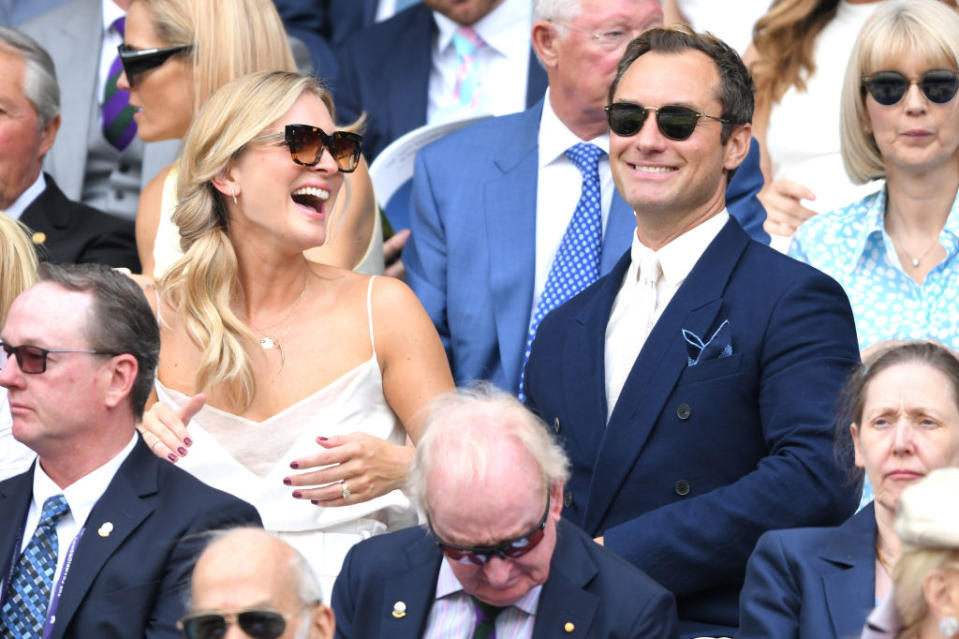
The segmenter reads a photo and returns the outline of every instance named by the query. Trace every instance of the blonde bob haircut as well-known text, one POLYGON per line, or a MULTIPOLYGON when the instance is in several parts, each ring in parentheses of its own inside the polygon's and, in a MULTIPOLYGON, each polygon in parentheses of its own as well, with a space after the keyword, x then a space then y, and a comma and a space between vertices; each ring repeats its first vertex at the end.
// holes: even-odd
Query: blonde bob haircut
MULTIPOLYGON (((902 621, 902 629, 898 637, 903 638, 915 637, 920 626, 930 612, 925 596, 924 583, 936 571, 954 570, 959 571, 959 551, 954 549, 938 548, 936 549, 923 549, 905 553, 897 563, 894 572, 894 594, 896 606, 902 621)), ((944 508, 949 507, 943 503, 944 508)))
POLYGON ((959 68, 959 14, 940 0, 890 0, 880 4, 861 30, 849 59, 841 99, 841 151, 846 170, 853 182, 861 184, 887 175, 881 153, 869 128, 869 119, 865 104, 866 92, 860 77, 880 70, 897 68, 897 62, 909 56, 915 56, 924 61, 928 69, 941 68, 952 70, 959 68))
POLYGON ((319 97, 333 116, 333 100, 316 78, 285 71, 252 73, 228 83, 213 95, 196 117, 184 141, 177 187, 180 197, 173 214, 173 220, 179 229, 183 254, 160 281, 159 287, 184 322, 189 335, 202 353, 195 379, 196 392, 223 384, 229 398, 245 410, 253 400, 255 388, 251 365, 245 347, 255 345, 255 336, 234 313, 231 300, 242 301, 243 294, 238 277, 238 263, 229 235, 229 221, 224 196, 214 187, 212 180, 227 169, 253 139, 263 134, 264 128, 284 115, 303 94, 311 93, 319 97))
POLYGON ((133 0, 143 4, 151 15, 157 36, 170 46, 191 45, 194 91, 194 113, 198 112, 215 91, 233 79, 253 72, 272 70, 296 71, 294 59, 283 24, 271 0, 133 0))
POLYGON ((14 299, 24 290, 36 282, 38 263, 35 250, 28 235, 30 231, 20 222, 0 213, 0 328, 4 325, 8 311, 14 299))

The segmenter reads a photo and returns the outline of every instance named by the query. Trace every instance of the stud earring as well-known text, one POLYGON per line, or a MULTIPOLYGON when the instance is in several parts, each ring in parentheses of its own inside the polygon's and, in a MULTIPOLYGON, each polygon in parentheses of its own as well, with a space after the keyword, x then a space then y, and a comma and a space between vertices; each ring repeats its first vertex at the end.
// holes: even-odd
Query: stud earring
POLYGON ((953 637, 959 633, 959 620, 955 617, 949 616, 942 619, 939 624, 939 632, 946 637, 953 637))

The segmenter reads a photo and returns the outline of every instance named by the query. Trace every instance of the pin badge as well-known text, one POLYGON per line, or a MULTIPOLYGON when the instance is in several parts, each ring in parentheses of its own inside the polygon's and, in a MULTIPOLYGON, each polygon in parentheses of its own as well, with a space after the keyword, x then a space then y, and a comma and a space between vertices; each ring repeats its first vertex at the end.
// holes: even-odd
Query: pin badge
POLYGON ((45 233, 41 232, 35 232, 31 237, 32 242, 35 244, 43 244, 46 239, 45 233))
POLYGON ((109 536, 112 532, 115 526, 110 522, 105 522, 99 527, 98 531, 98 535, 105 538, 109 536))
POLYGON ((406 617, 406 605, 403 601, 399 601, 394 604, 392 614, 393 617, 399 619, 406 617))
POLYGON ((564 626, 564 630, 566 633, 570 633, 574 632, 575 628, 575 624, 571 622, 566 622, 564 626))

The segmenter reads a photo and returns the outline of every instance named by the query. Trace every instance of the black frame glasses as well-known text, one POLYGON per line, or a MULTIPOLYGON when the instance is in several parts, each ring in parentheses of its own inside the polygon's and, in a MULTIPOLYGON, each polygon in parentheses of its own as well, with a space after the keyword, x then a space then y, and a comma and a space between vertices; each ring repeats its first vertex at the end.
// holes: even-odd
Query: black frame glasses
POLYGON ((101 356, 114 356, 114 353, 92 350, 58 349, 44 349, 36 346, 28 345, 13 346, 5 342, 0 341, 0 349, 2 349, 2 356, 0 356, 0 368, 6 365, 7 361, 11 355, 15 357, 21 372, 27 374, 40 374, 45 372, 47 367, 47 355, 52 354, 70 353, 87 354, 101 356))
POLYGON ((260 136, 255 141, 281 138, 288 147, 293 161, 297 164, 310 167, 314 166, 321 160, 324 149, 328 150, 342 173, 351 173, 357 168, 362 150, 362 136, 352 132, 336 131, 331 135, 312 125, 300 124, 289 124, 285 126, 284 131, 260 136))
POLYGON ((667 105, 659 107, 650 107, 628 102, 615 102, 604 107, 610 130, 615 134, 622 137, 629 137, 638 133, 644 125, 650 111, 655 112, 658 129, 668 139, 679 141, 688 139, 693 133, 700 119, 706 118, 728 125, 729 120, 701 113, 687 107, 678 105, 667 105))
POLYGON ((938 104, 945 104, 952 100, 959 89, 959 72, 946 69, 930 69, 917 78, 909 77, 899 71, 891 70, 883 70, 861 76, 862 88, 868 92, 877 103, 884 106, 892 106, 900 102, 913 84, 917 84, 927 99, 931 102, 938 104))
POLYGON ((550 494, 547 490, 546 506, 542 519, 533 529, 519 536, 492 546, 461 546, 444 541, 436 534, 428 515, 427 522, 431 533, 436 544, 446 556, 459 563, 471 563, 478 566, 484 566, 493 555, 503 559, 517 559, 535 549, 543 539, 550 510, 550 494))
POLYGON ((238 624, 243 632, 253 639, 277 639, 285 632, 287 622, 299 614, 307 607, 318 605, 319 601, 302 604, 295 612, 285 615, 276 610, 266 609, 251 609, 216 612, 203 612, 184 616, 176 623, 176 627, 182 632, 187 639, 219 639, 224 636, 229 625, 238 624))
POLYGON ((137 76, 163 64, 174 55, 192 50, 192 45, 185 45, 139 50, 131 48, 122 43, 118 48, 118 54, 128 83, 131 87, 135 85, 137 76))

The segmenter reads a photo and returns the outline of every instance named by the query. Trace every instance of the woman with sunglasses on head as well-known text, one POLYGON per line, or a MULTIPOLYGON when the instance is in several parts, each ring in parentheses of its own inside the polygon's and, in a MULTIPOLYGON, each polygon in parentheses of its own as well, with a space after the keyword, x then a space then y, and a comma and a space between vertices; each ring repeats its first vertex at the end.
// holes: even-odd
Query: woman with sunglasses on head
POLYGON ((453 385, 444 350, 430 320, 409 288, 393 277, 372 278, 306 260, 303 252, 326 241, 331 210, 345 174, 357 169, 360 158, 360 136, 334 129, 332 99, 313 79, 288 72, 265 72, 242 77, 222 87, 200 111, 184 142, 177 187, 180 197, 173 217, 183 236, 185 253, 158 283, 157 303, 162 343, 156 388, 158 399, 145 416, 141 431, 154 452, 175 462, 207 483, 248 500, 258 508, 266 528, 277 532, 310 558, 328 593, 348 547, 366 536, 415 522, 415 512, 401 491, 413 453, 405 438, 417 441, 421 428, 420 408, 453 385))
MULTIPOLYGON (((139 109, 135 117, 138 135, 146 142, 183 138, 196 112, 220 85, 250 72, 273 70, 296 71, 287 35, 271 0, 133 0, 127 14, 124 42, 119 54, 125 71, 117 85, 130 91, 130 104, 139 109)), ((364 160, 348 180, 331 224, 329 243, 307 253, 311 260, 349 268, 374 269, 380 257, 373 248, 377 210, 364 160)), ((160 278, 181 253, 180 237, 171 218, 176 199, 177 163, 162 172, 143 189, 137 215, 136 230, 138 250, 144 274, 160 278)))
MULTIPOLYGON (((837 423, 837 459, 854 458, 855 468, 850 479, 858 480, 864 472, 875 488, 876 500, 840 526, 773 531, 763 534, 749 560, 740 600, 740 628, 736 639, 842 639, 857 635, 871 609, 890 592, 893 570, 903 551, 892 526, 901 492, 938 468, 959 467, 959 361, 952 351, 935 342, 906 342, 878 352, 851 375, 844 389, 842 406, 837 423)), ((954 503, 942 507, 954 508, 954 503)))

